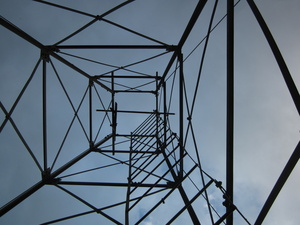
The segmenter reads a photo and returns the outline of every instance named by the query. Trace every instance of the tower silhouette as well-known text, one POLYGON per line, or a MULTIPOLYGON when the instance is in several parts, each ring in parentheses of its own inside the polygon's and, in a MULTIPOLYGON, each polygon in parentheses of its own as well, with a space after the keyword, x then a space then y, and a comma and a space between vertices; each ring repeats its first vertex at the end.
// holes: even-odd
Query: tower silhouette
MULTIPOLYGON (((169 32, 169 28, 162 28, 163 23, 149 25, 155 16, 155 11, 143 18, 133 16, 127 25, 122 25, 122 16, 141 12, 135 11, 139 6, 139 1, 126 1, 118 5, 114 5, 98 15, 50 2, 36 0, 37 4, 42 3, 44 9, 58 10, 69 15, 72 23, 74 16, 87 19, 86 23, 78 25, 62 38, 52 30, 49 35, 56 39, 61 39, 48 46, 5 18, 1 16, 1 25, 39 51, 36 62, 15 99, 7 98, 11 105, 1 101, 2 118, 1 133, 5 138, 12 133, 18 140, 18 144, 8 139, 2 141, 11 142, 8 149, 17 148, 21 145, 30 161, 29 169, 35 170, 33 174, 26 172, 16 179, 16 187, 25 180, 25 191, 19 191, 0 208, 1 216, 12 213, 39 193, 45 197, 43 204, 49 209, 46 219, 37 217, 36 222, 44 224, 73 224, 78 223, 99 224, 234 224, 233 216, 235 212, 245 224, 251 224, 235 204, 234 197, 234 12, 235 7, 240 1, 227 0, 227 7, 223 10, 224 16, 216 19, 218 1, 199 1, 193 8, 182 30, 171 29, 180 33, 175 45, 152 37, 161 32, 169 32), (224 167, 225 180, 221 181, 210 174, 203 166, 203 160, 199 148, 199 132, 195 127, 199 115, 197 99, 199 92, 200 78, 204 70, 208 44, 213 31, 221 23, 226 23, 226 101, 226 137, 224 167), (206 19, 203 39, 197 41, 198 45, 188 54, 184 54, 185 47, 198 22, 202 17, 206 19), (185 72, 189 57, 197 48, 202 48, 197 65, 193 65, 197 71, 192 84, 185 72), (132 28, 132 23, 136 23, 138 28, 152 35, 147 35, 132 28)), ((300 95, 270 31, 254 2, 247 0, 248 5, 262 30, 279 66, 295 105, 299 114, 300 108, 300 95)), ((299 159, 299 143, 257 217, 255 224, 261 224, 285 182, 299 159)), ((173 34, 162 35, 163 39, 173 34)), ((64 25, 65 21, 54 26, 64 25)), ((26 52, 22 52, 24 56, 26 61, 26 52)), ((17 154, 13 150, 10 154, 17 154)))

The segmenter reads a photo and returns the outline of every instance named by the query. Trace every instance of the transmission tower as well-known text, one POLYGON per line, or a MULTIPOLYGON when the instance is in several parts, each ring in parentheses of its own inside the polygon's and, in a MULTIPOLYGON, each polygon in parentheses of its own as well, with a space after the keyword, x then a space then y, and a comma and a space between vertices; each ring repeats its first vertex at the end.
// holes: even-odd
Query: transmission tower
MULTIPOLYGON (((46 195, 49 202, 49 211, 43 221, 36 215, 27 215, 31 217, 37 217, 37 223, 48 224, 103 224, 234 224, 234 215, 238 216, 246 224, 251 224, 239 209, 234 200, 234 22, 234 10, 239 1, 228 0, 224 15, 217 22, 215 18, 219 1, 199 1, 195 6, 176 44, 170 44, 139 32, 108 18, 125 11, 138 2, 130 0, 114 6, 98 15, 91 14, 81 10, 46 1, 36 0, 35 4, 87 19, 87 23, 79 26, 69 34, 53 44, 47 45, 1 15, 0 24, 14 35, 19 37, 38 52, 36 62, 15 99, 7 98, 1 102, 2 119, 1 132, 4 136, 13 133, 18 139, 18 145, 5 143, 5 149, 11 149, 21 145, 22 150, 31 161, 30 167, 34 167, 36 172, 16 181, 33 184, 7 201, 0 209, 2 218, 24 206, 37 194, 46 195), (200 155, 197 130, 193 128, 198 116, 196 110, 198 90, 208 43, 214 30, 221 23, 226 23, 226 146, 225 181, 212 176, 202 165, 203 159, 200 155), (190 55, 183 52, 184 47, 203 12, 207 7, 210 12, 204 37, 196 48, 202 46, 200 64, 195 65, 199 71, 195 87, 190 88, 186 71, 185 62, 190 55), (102 43, 101 37, 107 30, 96 27, 100 23, 123 32, 121 36, 115 38, 121 42, 102 43), (32 113, 25 113, 28 100, 33 108, 32 113), (32 141, 31 131, 34 138, 39 140, 32 141)), ((270 31, 253 0, 246 0, 248 5, 261 28, 274 55, 299 114, 300 102, 299 94, 287 67, 270 31)), ((261 224, 298 160, 300 148, 298 144, 257 218, 255 224, 261 224)), ((57 38, 55 31, 50 34, 57 38)), ((15 149, 9 154, 17 154, 15 149)), ((26 61, 26 52, 21 52, 24 56, 26 61)), ((135 23, 142 23, 136 19, 135 23)))

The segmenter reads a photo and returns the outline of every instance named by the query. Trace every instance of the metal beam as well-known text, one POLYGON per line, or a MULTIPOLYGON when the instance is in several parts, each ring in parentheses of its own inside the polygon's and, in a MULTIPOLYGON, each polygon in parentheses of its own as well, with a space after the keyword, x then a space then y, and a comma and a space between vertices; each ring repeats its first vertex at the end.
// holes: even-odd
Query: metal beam
POLYGON ((261 225, 264 220, 266 216, 273 204, 279 193, 287 180, 289 176, 292 172, 298 161, 300 157, 300 142, 299 140, 298 144, 295 149, 287 163, 285 167, 277 181, 273 188, 260 213, 255 223, 255 225, 261 225))
MULTIPOLYGON (((44 168, 44 172, 46 172, 48 167, 47 162, 48 161, 47 156, 48 156, 47 149, 47 68, 46 68, 49 55, 45 55, 44 54, 43 59, 42 74, 43 72, 42 79, 42 115, 43 133, 43 154, 44 168)), ((43 51, 42 54, 43 55, 43 51)))
MULTIPOLYGON (((35 39, 19 28, 4 18, 5 17, 0 16, 0 24, 7 28, 7 29, 11 31, 25 40, 42 50, 44 54, 48 54, 52 56, 58 60, 76 71, 82 75, 90 79, 93 76, 91 76, 65 59, 58 55, 54 52, 55 48, 54 49, 50 46, 45 46, 35 39)), ((97 80, 93 81, 98 84, 105 89, 110 92, 112 91, 106 86, 97 80)))
MULTIPOLYGON (((121 113, 130 113, 145 114, 164 114, 171 115, 175 115, 175 113, 166 113, 162 112, 146 111, 140 111, 124 110, 119 110, 116 112, 121 113)), ((112 112, 112 110, 106 110, 98 109, 95 111, 104 112, 112 112)))
MULTIPOLYGON (((230 202, 233 202, 234 176, 234 0, 227 0, 227 98, 226 133, 226 193, 228 196, 230 202)), ((233 225, 233 214, 229 214, 230 208, 227 209, 228 216, 226 220, 228 225, 233 225)))
POLYGON ((184 112, 183 110, 184 106, 184 83, 183 64, 183 56, 181 52, 180 52, 178 56, 179 64, 179 142, 180 148, 179 155, 180 159, 179 170, 179 177, 181 178, 183 177, 184 167, 183 154, 184 156, 184 142, 183 144, 184 136, 184 112))
MULTIPOLYGON (((93 151, 93 149, 89 148, 67 163, 55 171, 47 177, 45 177, 30 188, 25 191, 21 194, 0 208, 0 216, 2 216, 12 209, 24 200, 26 199, 42 187, 47 184, 52 182, 57 176, 66 170, 73 165, 93 151)), ((100 145, 104 143, 111 138, 110 134, 103 139, 96 144, 95 143, 95 147, 99 147, 100 145)))
MULTIPOLYGON (((85 182, 67 181, 60 181, 55 183, 55 184, 62 185, 72 185, 91 186, 103 186, 120 187, 128 187, 128 183, 122 183, 104 182, 85 182)), ((160 184, 142 183, 138 183, 134 182, 130 184, 130 186, 135 187, 146 187, 163 188, 171 188, 173 187, 168 184, 160 184)))
MULTIPOLYGON (((177 50, 180 50, 183 46, 186 41, 196 22, 205 5, 207 1, 208 0, 200 0, 197 5, 192 15, 184 32, 177 46, 176 45, 177 50)), ((162 76, 164 80, 168 73, 176 58, 178 53, 175 51, 172 56, 162 76)), ((162 82, 160 82, 160 85, 162 85, 162 82)), ((174 47, 175 49, 175 46, 174 47)))
POLYGON ((166 224, 169 225, 189 207, 199 196, 203 194, 203 192, 205 192, 208 187, 215 181, 211 179, 196 195, 192 198, 188 204, 185 204, 185 206, 166 224))
POLYGON ((146 154, 158 154, 158 152, 156 151, 146 151, 130 150, 116 150, 114 149, 110 150, 106 150, 98 149, 93 151, 96 151, 94 152, 103 153, 128 153, 126 154, 131 153, 146 154))
POLYGON ((276 60, 290 93, 298 112, 299 115, 300 113, 300 96, 296 86, 291 75, 282 55, 268 27, 261 14, 254 1, 252 0, 247 0, 248 3, 260 26, 268 42, 276 60))
MULTIPOLYGON (((58 49, 162 49, 171 50, 172 48, 172 46, 156 45, 58 45, 54 47, 58 49)), ((49 47, 51 47, 50 45, 49 47)))

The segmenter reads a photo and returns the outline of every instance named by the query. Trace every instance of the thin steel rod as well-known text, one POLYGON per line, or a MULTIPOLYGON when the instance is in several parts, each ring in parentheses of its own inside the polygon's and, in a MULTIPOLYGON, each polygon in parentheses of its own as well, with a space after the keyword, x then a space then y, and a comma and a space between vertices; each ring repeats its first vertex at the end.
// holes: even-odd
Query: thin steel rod
MULTIPOLYGON (((49 176, 47 179, 43 179, 28 189, 12 200, 0 208, 0 216, 2 216, 12 209, 24 200, 26 199, 42 187, 58 176, 60 174, 79 161, 90 153, 94 149, 89 148, 71 160, 55 171, 51 174, 49 176)), ((103 139, 96 144, 95 147, 99 146, 111 138, 111 135, 109 135, 103 139)))
MULTIPOLYGON (((148 176, 146 176, 142 179, 140 183, 142 184, 149 176, 150 178, 150 175, 154 174, 155 170, 161 166, 164 162, 164 160, 162 160, 146 175, 148 176)), ((152 161, 145 166, 144 167, 143 169, 142 167, 143 170, 149 166, 152 161)), ((173 151, 168 154, 169 157, 172 153, 173 152, 177 149, 175 148, 173 151)), ((134 176, 133 179, 137 177, 138 176, 140 172, 134 176)), ((136 190, 136 188, 132 190, 131 193, 136 190)), ((133 175, 133 174, 134 173, 130 174, 133 175)), ((139 187, 138 185, 137 187, 139 187)))
MULTIPOLYGON (((158 154, 160 152, 157 148, 156 150, 156 145, 155 135, 152 136, 154 137, 146 138, 144 139, 146 140, 136 140, 134 141, 138 144, 137 146, 133 145, 133 149, 137 151, 147 151, 147 152, 151 150, 152 149, 158 154), (141 145, 141 149, 140 147, 141 145)), ((141 157, 143 156, 136 154, 133 157, 135 158, 136 156, 141 157)), ((140 165, 141 166, 148 160, 151 158, 149 158, 140 165)), ((155 129, 155 127, 152 128, 155 129)))
POLYGON ((140 133, 140 132, 143 128, 143 127, 147 126, 147 124, 151 123, 151 120, 153 120, 155 116, 155 114, 150 114, 137 128, 133 131, 133 134, 137 135, 135 134, 139 133, 140 133))
POLYGON ((271 207, 288 178, 292 172, 298 161, 300 157, 300 143, 299 141, 294 151, 288 161, 285 167, 277 181, 268 197, 268 198, 265 203, 256 220, 255 225, 259 225, 262 224, 271 207))
POLYGON ((181 183, 192 173, 197 166, 196 165, 183 177, 181 178, 183 179, 178 180, 178 181, 172 189, 158 202, 144 215, 143 216, 141 219, 134 224, 138 224, 140 223, 152 213, 160 204, 164 203, 167 198, 178 188, 179 188, 181 183))
POLYGON ((131 150, 113 150, 115 149, 110 150, 106 150, 98 149, 100 150, 95 150, 95 152, 104 153, 128 153, 126 154, 130 153, 145 154, 157 154, 157 151, 150 151, 146 150, 148 151, 131 150))
POLYGON ((131 136, 134 137, 156 137, 156 136, 152 134, 146 135, 148 134, 142 135, 144 134, 131 134, 133 135, 127 134, 117 134, 116 136, 122 137, 126 137, 127 138, 131 136))
POLYGON ((210 180, 196 195, 192 198, 188 204, 185 204, 183 208, 176 214, 174 216, 168 223, 165 224, 169 225, 170 224, 188 208, 202 193, 214 182, 214 180, 210 180))
MULTIPOLYGON (((0 24, 2 25, 22 38, 39 48, 43 51, 47 52, 52 56, 63 63, 64 64, 68 66, 82 75, 88 78, 91 78, 91 76, 85 72, 68 61, 55 53, 47 47, 45 46, 35 39, 13 24, 4 18, 5 17, 0 16, 0 24)), ((95 81, 95 82, 108 91, 111 92, 111 90, 99 81, 95 81)))
MULTIPOLYGON (((96 211, 92 210, 89 210, 91 211, 88 211, 80 213, 65 217, 55 220, 49 221, 45 223, 41 224, 42 225, 46 225, 55 223, 70 219, 93 213, 96 211)), ((124 202, 121 202, 111 205, 100 208, 97 210, 104 210, 118 206, 122 205, 126 203, 126 201, 122 201, 124 202)), ((144 197, 148 197, 150 196, 161 192, 167 189, 160 189, 156 191, 154 191, 150 193, 146 196, 144 197)), ((138 197, 132 199, 129 201, 134 201, 140 198, 138 197)))
MULTIPOLYGON (((68 61, 55 53, 55 52, 42 44, 32 37, 16 26, 4 18, 5 17, 0 16, 0 24, 7 28, 8 29, 32 44, 39 48, 43 51, 48 52, 48 54, 52 56, 64 64, 68 66, 82 75, 90 79, 91 77, 90 75, 85 72, 68 61)), ((99 81, 95 81, 95 82, 108 91, 111 92, 111 90, 106 86, 100 82, 99 81)))
POLYGON ((41 49, 45 48, 44 47, 42 44, 32 37, 26 33, 18 27, 7 20, 4 17, 0 16, 0 24, 2 25, 11 31, 19 36, 32 44, 41 49))
MULTIPOLYGON (((91 186, 103 186, 120 187, 128 187, 128 183, 122 183, 104 182, 87 182, 69 181, 59 181, 55 183, 59 185, 66 185, 91 186)), ((135 187, 146 187, 163 188, 170 188, 170 185, 166 184, 161 184, 143 183, 134 183, 134 182, 130 184, 130 186, 135 187)))
MULTIPOLYGON (((99 126, 99 128, 96 135, 95 136, 94 143, 97 140, 98 136, 99 135, 101 130, 102 130, 103 125, 106 119, 106 117, 110 124, 111 122, 111 121, 107 112, 106 111, 105 115, 102 120, 99 126)), ((104 110, 105 108, 105 107, 101 97, 99 93, 99 92, 95 86, 94 84, 94 89, 96 93, 96 97, 97 96, 100 103, 103 108, 104 110)), ((108 105, 107 108, 110 108, 110 105, 108 105)))
POLYGON ((224 220, 229 218, 232 214, 236 208, 237 207, 233 206, 229 208, 226 212, 214 225, 218 225, 222 223, 224 220))
POLYGON ((94 210, 90 210, 90 211, 80 213, 65 217, 50 221, 40 224, 43 225, 47 225, 56 223, 61 222, 63 221, 72 219, 78 217, 94 213, 95 212, 94 210))
MULTIPOLYGON (((179 163, 179 161, 177 161, 170 167, 169 167, 167 171, 163 174, 162 174, 161 178, 160 178, 156 181, 154 185, 158 184, 162 179, 164 177, 170 172, 172 171, 175 166, 175 165, 179 163)), ((139 203, 142 198, 138 199, 129 209, 130 210, 136 205, 139 203)), ((146 195, 151 191, 154 186, 153 186, 147 190, 141 197, 145 196, 146 195)))
MULTIPOLYGON (((115 82, 115 85, 118 86, 126 88, 129 90, 134 90, 134 88, 132 87, 128 87, 130 86, 125 85, 115 82)), ((97 78, 97 76, 95 76, 96 79, 107 83, 111 83, 111 82, 101 78, 97 78)), ((117 71, 118 69, 117 70, 113 70, 113 71, 117 71)))
POLYGON ((162 151, 165 151, 165 149, 167 145, 166 143, 167 143, 167 113, 169 113, 169 110, 167 108, 167 91, 165 79, 162 84, 163 94, 163 110, 164 114, 163 119, 164 127, 163 142, 163 146, 162 151))
POLYGON ((184 106, 184 89, 183 85, 184 80, 183 67, 183 56, 181 52, 180 52, 178 56, 179 64, 180 68, 179 69, 179 140, 180 150, 179 155, 180 159, 179 170, 179 176, 180 178, 183 176, 184 164, 183 158, 184 150, 183 142, 184 138, 184 124, 183 120, 184 114, 183 110, 184 106))
MULTIPOLYGON (((126 161, 122 161, 116 158, 111 156, 104 153, 100 153, 103 155, 116 161, 120 163, 121 164, 129 165, 128 160, 126 161)), ((142 172, 149 173, 150 173, 150 172, 139 167, 137 167, 133 165, 132 164, 132 168, 138 169, 142 171, 142 172)), ((158 175, 152 173, 151 175, 156 177, 158 178, 162 178, 160 177, 162 176, 158 175)), ((169 182, 171 181, 165 178, 163 178, 161 179, 167 181, 165 182, 169 182)), ((146 156, 140 158, 148 158, 148 156, 144 157, 146 156)), ((135 161, 139 159, 133 159, 135 161)))
POLYGON ((117 106, 115 100, 115 89, 114 76, 114 72, 112 72, 111 75, 111 91, 112 89, 111 96, 111 105, 112 121, 111 125, 113 137, 112 138, 112 145, 113 155, 115 154, 115 150, 116 134, 117 120, 116 122, 117 115, 116 108, 117 106))
MULTIPOLYGON (((48 167, 47 160, 47 154, 48 156, 47 149, 47 66, 47 59, 43 58, 42 74, 43 72, 42 77, 42 122, 43 126, 42 130, 43 136, 43 154, 44 168, 44 172, 46 171, 48 167)), ((45 56, 43 57, 47 57, 49 56, 45 56)))
MULTIPOLYGON (((130 209, 129 211, 130 205, 130 197, 132 182, 132 175, 131 177, 132 171, 132 153, 130 152, 129 155, 129 161, 128 176, 127 181, 128 179, 127 188, 126 196, 125 211, 125 225, 129 225, 129 215, 130 209)), ((130 139, 130 150, 131 152, 132 150, 132 137, 130 139)), ((132 135, 132 133, 130 134, 132 135)))
MULTIPOLYGON (((149 111, 137 111, 121 110, 116 111, 119 113, 130 113, 145 114, 151 114, 155 113, 160 114, 165 114, 164 112, 155 112, 151 111, 153 112, 149 111)), ((112 110, 108 110, 98 109, 95 111, 104 112, 112 112, 112 110)), ((175 115, 175 113, 166 113, 166 114, 171 115, 175 115)))
MULTIPOLYGON (((194 206, 189 206, 187 209, 192 221, 194 225, 200 225, 200 222, 197 216, 193 207, 194 206)), ((162 153, 163 153, 166 163, 171 170, 170 171, 172 176, 175 181, 179 179, 179 181, 182 177, 176 175, 176 172, 174 170, 172 165, 169 160, 166 156, 166 152, 163 151, 162 153)), ((188 204, 189 200, 187 195, 182 185, 179 185, 178 188, 180 194, 185 204, 188 204)), ((199 165, 195 165, 195 169, 197 166, 199 165)), ((185 154, 187 154, 186 152, 185 154)))
MULTIPOLYGON (((191 132, 192 138, 196 155, 197 160, 199 167, 199 171, 200 173, 203 186, 205 185, 205 181, 201 163, 200 156, 197 144, 196 137, 195 133, 194 132, 192 121, 192 114, 189 108, 189 106, 187 96, 187 92, 186 88, 185 81, 183 81, 184 83, 185 98, 186 104, 186 108, 188 112, 189 117, 188 118, 188 126, 186 130, 185 138, 184 143, 184 147, 186 147, 186 143, 188 138, 189 129, 191 132)), ((216 211, 212 205, 210 204, 207 191, 205 189, 204 195, 206 196, 203 196, 207 203, 208 209, 212 224, 214 223, 214 220, 211 208, 216 212, 216 211)), ((193 158, 189 157, 193 160, 196 164, 196 162, 193 158)), ((217 4, 218 0, 216 0, 215 5, 217 4)), ((196 185, 195 186, 197 189, 196 185)))
MULTIPOLYGON (((206 36, 201 39, 201 40, 192 50, 184 59, 185 62, 193 53, 205 40, 208 37, 206 36)), ((210 31, 211 34, 220 24, 227 16, 227 12, 212 28, 210 31)), ((238 0, 234 5, 234 7, 239 3, 240 3, 241 0, 238 0)))
POLYGON ((1 133, 5 125, 11 116, 14 110, 22 97, 24 93, 31 81, 34 75, 35 74, 38 67, 39 66, 42 59, 40 58, 39 58, 30 76, 22 89, 19 94, 14 103, 12 107, 9 111, 5 118, 5 119, 1 125, 0 129, 0 133, 1 133))
POLYGON ((120 4, 116 6, 104 13, 99 16, 101 18, 106 16, 119 9, 132 2, 136 0, 128 0, 126 1, 125 1, 120 4))
POLYGON ((135 31, 123 26, 109 20, 102 18, 102 22, 103 21, 110 24, 125 30, 132 33, 136 35, 152 41, 162 45, 166 47, 166 48, 170 48, 170 46, 165 43, 161 42, 162 41, 157 40, 145 35, 135 31))
POLYGON ((152 117, 152 120, 145 126, 141 129, 140 129, 139 133, 132 133, 134 134, 138 134, 137 138, 134 139, 135 143, 133 144, 133 148, 136 149, 137 149, 141 146, 144 146, 138 150, 140 150, 144 149, 147 146, 151 148, 154 145, 149 145, 149 144, 155 137, 155 121, 156 123, 155 117, 152 117), (151 137, 150 139, 146 137, 150 137, 148 136, 151 135, 151 137), (149 140, 146 142, 147 138, 149 140))
POLYGON ((34 1, 45 4, 49 5, 63 9, 77 13, 83 15, 95 18, 96 16, 93 15, 82 11, 77 10, 67 7, 56 4, 42 0, 32 0, 34 1))
MULTIPOLYGON (((97 61, 75 55, 64 52, 59 51, 61 52, 58 53, 62 54, 72 57, 80 59, 86 61, 97 64, 102 65, 109 67, 116 68, 116 69, 121 67, 113 65, 105 63, 104 63, 97 61)), ((131 70, 124 68, 123 69, 123 70, 137 74, 139 74, 145 76, 150 76, 151 78, 151 75, 143 73, 137 71, 131 70)), ((105 76, 103 75, 104 78, 109 76, 110 75, 106 76, 106 74, 109 72, 105 73, 104 72, 105 76)))
MULTIPOLYGON (((155 137, 155 124, 153 124, 153 126, 148 130, 146 130, 151 132, 149 133, 154 134, 148 137, 143 137, 144 135, 140 137, 134 139, 133 145, 132 146, 134 150, 139 151, 148 151, 153 150, 159 153, 158 149, 156 149, 155 142, 156 144, 155 137)), ((139 154, 136 154, 132 157, 135 157, 139 154)), ((146 162, 148 160, 147 158, 146 162)), ((143 156, 138 156, 141 157, 143 156)))
POLYGON ((268 42, 276 60, 290 93, 298 112, 299 115, 300 113, 300 96, 296 86, 291 75, 282 55, 266 23, 261 14, 254 1, 252 0, 247 0, 248 3, 260 26, 268 42))
MULTIPOLYGON (((71 174, 66 175, 59 177, 56 178, 58 179, 62 179, 68 177, 77 175, 93 171, 101 169, 124 164, 129 166, 129 160, 125 161, 116 160, 115 158, 111 158, 117 161, 117 163, 114 163, 99 167, 95 168, 82 171, 71 174)), ((154 174, 151 175, 154 176, 158 178, 161 176, 154 174)), ((143 172, 147 173, 151 173, 149 171, 143 170, 143 172)), ((170 180, 164 179, 166 182, 170 182, 170 180)), ((138 167, 132 166, 133 168, 137 168, 138 167)), ((108 155, 104 154, 102 155, 104 155, 108 157, 108 155)), ((140 170, 142 169, 140 168, 139 168, 140 170)), ((136 160, 135 158, 134 160, 136 160)))
POLYGON ((78 196, 79 195, 76 195, 70 191, 58 185, 54 185, 57 187, 73 197, 78 200, 85 205, 89 207, 99 214, 103 216, 109 220, 115 223, 116 224, 122 225, 123 224, 119 222, 110 216, 98 209, 94 206, 78 196))
POLYGON ((77 118, 80 125, 82 129, 83 133, 84 133, 87 140, 88 141, 89 141, 89 137, 88 136, 87 131, 86 131, 82 122, 78 115, 78 113, 85 99, 89 89, 89 87, 87 87, 79 104, 77 108, 78 109, 75 109, 70 99, 69 100, 71 105, 74 112, 74 116, 71 123, 70 124, 70 128, 73 123, 73 119, 76 117, 77 118))
POLYGON ((131 88, 127 90, 115 90, 115 93, 149 93, 147 94, 151 93, 149 94, 155 94, 155 91, 152 90, 148 91, 144 90, 146 91, 140 90, 130 90, 133 88, 131 88))
POLYGON ((5 108, 1 101, 0 102, 0 107, 10 122, 15 131, 23 144, 34 161, 37 166, 41 172, 43 171, 42 167, 35 156, 31 149, 27 143, 19 130, 11 117, 8 116, 8 113, 5 108))
POLYGON ((166 49, 170 48, 168 46, 158 45, 57 45, 56 48, 61 49, 166 49))
MULTIPOLYGON (((196 22, 204 7, 207 1, 208 0, 201 0, 203 1, 199 1, 192 15, 184 32, 177 46, 178 46, 178 49, 181 49, 185 43, 196 22)), ((174 52, 162 76, 164 80, 165 79, 170 69, 174 62, 177 57, 178 52, 174 52)), ((160 85, 162 84, 161 82, 160 85)))
MULTIPOLYGON (((159 80, 161 78, 157 76, 146 75, 142 76, 126 75, 114 75, 114 78, 126 78, 139 79, 144 79, 142 78, 151 79, 159 80)), ((105 75, 101 76, 101 78, 109 78, 112 76, 108 75, 105 75)))
MULTIPOLYGON (((53 52, 50 52, 49 54, 64 64, 76 71, 82 75, 88 78, 89 79, 93 78, 91 77, 93 76, 91 76, 87 73, 82 70, 78 67, 68 61, 60 56, 53 52)), ((107 86, 100 82, 96 80, 93 81, 98 84, 106 90, 110 92, 111 92, 111 89, 107 87, 107 86)))
POLYGON ((209 40, 212 26, 214 19, 214 18, 218 3, 218 0, 216 0, 214 6, 212 14, 210 20, 207 32, 203 49, 201 58, 200 65, 198 73, 197 82, 196 80, 196 85, 193 97, 190 113, 190 115, 191 117, 193 113, 199 87, 201 76, 204 63, 206 52, 209 40))
MULTIPOLYGON (((145 169, 157 158, 159 154, 158 154, 154 157, 152 157, 151 161, 150 158, 150 157, 146 159, 143 163, 139 165, 139 168, 145 169), (147 163, 147 162, 149 159, 150 161, 147 163)), ((132 177, 134 173, 135 175, 134 175, 133 179, 139 175, 142 171, 143 170, 137 169, 132 173, 132 177), (136 175, 135 173, 137 172, 137 173, 136 175), (136 171, 140 171, 138 172, 136 171)), ((171 151, 173 152, 177 149, 175 148, 171 151)), ((160 165, 160 163, 156 164, 159 165, 160 165)), ((140 159, 142 157, 141 155, 140 159)), ((134 162, 133 166, 135 164, 134 162)), ((137 160, 136 163, 138 162, 137 160)), ((153 170, 152 172, 154 172, 153 170)))
POLYGON ((111 71, 98 75, 94 76, 97 78, 101 78, 100 77, 107 74, 111 74, 111 72, 115 72, 119 70, 123 70, 129 67, 142 63, 146 62, 164 55, 169 53, 168 51, 164 51, 164 52, 158 54, 147 58, 146 59, 142 59, 142 60, 131 63, 124 66, 119 67, 116 69, 112 71, 111 71))
POLYGON ((93 24, 98 21, 98 18, 95 18, 88 23, 81 27, 80 28, 69 35, 56 43, 53 45, 56 47, 61 43, 69 39, 77 34, 81 32, 93 24))
POLYGON ((73 12, 81 14, 87 16, 95 18, 87 24, 82 27, 66 37, 60 41, 55 44, 56 45, 57 45, 67 40, 77 34, 91 25, 102 18, 102 17, 106 16, 111 13, 122 7, 127 4, 135 0, 129 0, 122 3, 109 10, 101 15, 94 15, 81 11, 77 10, 67 7, 56 4, 41 0, 35 0, 35 1, 46 4, 56 7, 73 12))
POLYGON ((93 142, 93 112, 92 114, 93 110, 93 95, 92 91, 94 84, 92 79, 89 79, 89 144, 92 149, 94 143, 93 142))
POLYGON ((74 115, 66 132, 61 144, 57 153, 54 159, 51 168, 51 172, 54 167, 55 164, 60 154, 65 142, 67 137, 76 118, 77 118, 85 134, 87 134, 86 133, 83 126, 81 121, 78 115, 78 112, 84 99, 85 93, 77 109, 76 110, 67 91, 56 69, 51 59, 50 58, 50 63, 55 74, 70 104, 74 113, 74 115))
POLYGON ((150 132, 155 130, 155 118, 153 117, 152 121, 146 126, 141 129, 139 133, 134 133, 134 135, 137 134, 140 136, 133 136, 134 138, 133 148, 136 149, 142 150, 143 149, 147 146, 151 148, 151 146, 149 146, 149 144, 155 137, 154 132, 150 132), (144 146, 143 147, 139 149, 140 146, 144 146), (145 141, 148 140, 147 142, 145 141))
POLYGON ((158 72, 156 72, 156 78, 155 82, 156 86, 155 97, 155 105, 156 123, 155 137, 156 139, 156 148, 158 151, 159 147, 159 142, 158 144, 159 138, 158 134, 159 122, 159 102, 158 95, 159 95, 158 88, 159 90, 158 85, 158 72))

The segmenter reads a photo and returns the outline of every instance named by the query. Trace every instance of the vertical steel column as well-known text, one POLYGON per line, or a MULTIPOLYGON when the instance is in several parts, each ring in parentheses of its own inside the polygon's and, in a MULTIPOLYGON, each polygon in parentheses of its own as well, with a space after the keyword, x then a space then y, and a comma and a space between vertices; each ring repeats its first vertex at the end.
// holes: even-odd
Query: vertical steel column
POLYGON ((180 49, 180 52, 178 53, 179 67, 180 72, 179 73, 179 133, 180 151, 180 165, 179 178, 181 179, 183 176, 184 164, 183 160, 184 150, 183 142, 184 138, 183 137, 184 133, 184 129, 183 118, 184 117, 183 112, 184 105, 183 104, 184 98, 183 75, 184 77, 183 70, 183 56, 180 49))
POLYGON ((115 103, 115 99, 114 82, 114 72, 111 72, 111 88, 112 90, 111 95, 112 101, 111 99, 112 108, 111 106, 112 114, 112 126, 111 124, 112 128, 112 146, 113 156, 115 153, 115 147, 116 131, 116 120, 115 103))
POLYGON ((132 146, 133 136, 131 131, 130 140, 130 146, 129 161, 129 165, 128 180, 128 184, 126 197, 125 214, 125 225, 129 225, 129 218, 130 204, 129 206, 130 200, 130 194, 131 190, 132 176, 131 177, 132 171, 132 146))
POLYGON ((47 162, 47 77, 46 64, 48 60, 49 55, 46 53, 42 51, 41 56, 43 58, 42 77, 42 103, 43 129, 43 153, 44 169, 44 173, 46 173, 48 167, 47 162))
POLYGON ((167 98, 166 83, 164 79, 165 78, 161 78, 164 80, 162 80, 163 84, 162 82, 163 93, 164 99, 163 99, 164 115, 164 120, 163 124, 164 128, 164 140, 163 144, 164 148, 166 147, 167 143, 166 144, 167 140, 167 115, 168 111, 167 106, 167 98))
POLYGON ((92 90, 94 83, 93 85, 93 80, 91 79, 89 79, 89 137, 90 135, 89 140, 89 144, 91 149, 94 145, 93 140, 93 129, 92 122, 93 122, 92 115, 93 117, 92 110, 93 110, 92 103, 92 90))
POLYGON ((159 108, 158 93, 159 88, 158 83, 158 72, 156 72, 156 89, 155 93, 156 101, 156 108, 155 113, 156 111, 156 133, 155 131, 156 135, 156 149, 158 152, 159 146, 159 133, 158 135, 159 128, 158 130, 159 122, 159 108))
MULTIPOLYGON (((233 182, 234 176, 234 151, 233 147, 234 143, 234 0, 227 0, 227 106, 226 139, 226 189, 229 202, 233 203, 233 192, 234 180, 233 182)), ((233 225, 233 214, 230 214, 227 218, 227 225, 233 225)), ((227 206, 227 212, 231 211, 231 207, 227 206)))

